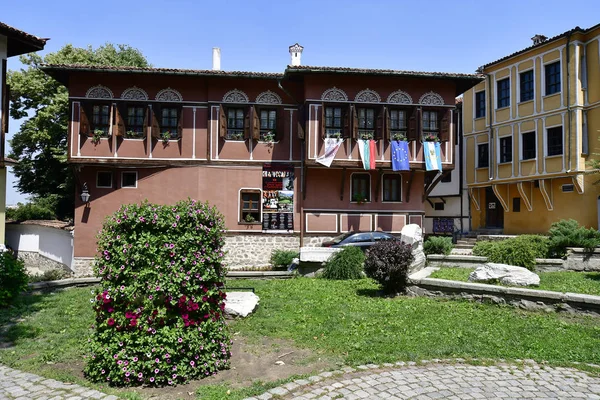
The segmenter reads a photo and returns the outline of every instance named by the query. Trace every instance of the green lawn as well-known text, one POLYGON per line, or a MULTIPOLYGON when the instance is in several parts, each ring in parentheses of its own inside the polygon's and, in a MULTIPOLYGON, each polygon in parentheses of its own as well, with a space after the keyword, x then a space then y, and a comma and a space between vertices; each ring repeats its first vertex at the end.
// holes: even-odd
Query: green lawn
MULTIPOLYGON (((526 312, 514 308, 468 302, 405 297, 383 298, 378 296, 378 288, 371 280, 343 281, 300 278, 290 280, 230 281, 230 287, 254 287, 261 300, 259 309, 253 316, 232 323, 232 330, 249 341, 264 337, 293 340, 296 345, 342 361, 349 365, 438 358, 492 358, 545 360, 555 364, 568 364, 575 362, 600 364, 600 319, 526 312)), ((77 383, 84 382, 81 373, 85 344, 93 318, 89 300, 90 288, 77 288, 51 294, 21 297, 14 308, 0 310, 0 327, 11 321, 15 323, 3 336, 14 343, 13 347, 0 350, 0 363, 27 371, 77 383), (55 369, 58 364, 72 363, 73 369, 55 369)), ((226 383, 201 388, 202 399, 221 398, 228 389, 226 383)), ((260 393, 264 385, 233 391, 227 398, 241 398, 248 394, 260 393)), ((87 384, 102 390, 106 388, 87 384)))
MULTIPOLYGON (((540 283, 539 287, 531 287, 535 289, 563 292, 568 292, 593 295, 600 295, 600 273, 596 272, 557 271, 559 272, 541 272, 537 273, 540 277, 540 283)), ((475 269, 471 268, 442 268, 429 276, 433 278, 463 281, 468 281, 468 276, 475 269)))

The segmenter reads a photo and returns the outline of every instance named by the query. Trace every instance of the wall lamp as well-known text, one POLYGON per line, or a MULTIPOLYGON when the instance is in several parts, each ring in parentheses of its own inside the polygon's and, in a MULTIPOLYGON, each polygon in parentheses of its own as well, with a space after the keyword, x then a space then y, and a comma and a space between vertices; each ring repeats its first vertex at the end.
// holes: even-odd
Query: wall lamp
POLYGON ((83 203, 88 204, 91 196, 90 195, 88 189, 87 182, 84 182, 82 186, 82 193, 81 191, 80 197, 83 203))

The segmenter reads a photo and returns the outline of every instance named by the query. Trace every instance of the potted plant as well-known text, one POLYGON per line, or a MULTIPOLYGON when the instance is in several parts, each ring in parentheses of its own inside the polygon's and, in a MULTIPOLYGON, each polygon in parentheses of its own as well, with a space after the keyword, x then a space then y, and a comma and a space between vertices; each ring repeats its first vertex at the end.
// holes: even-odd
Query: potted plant
POLYGON ((263 134, 261 138, 261 141, 270 143, 275 142, 275 139, 276 135, 275 131, 270 131, 268 132, 263 134))
POLYGON ((247 213, 244 218, 244 221, 248 223, 252 223, 256 221, 252 214, 248 213, 247 213))
POLYGON ((171 138, 171 136, 170 131, 165 131, 160 134, 160 137, 164 145, 168 144, 171 138))
POLYGON ((227 137, 226 136, 226 140, 239 141, 243 141, 244 139, 244 133, 242 132, 237 132, 233 133, 229 133, 227 137))
POLYGON ((134 131, 130 130, 129 130, 125 132, 125 138, 140 138, 142 137, 142 133, 138 133, 134 131))
POLYGON ((353 198, 351 199, 359 205, 361 205, 367 202, 367 199, 363 194, 359 193, 358 194, 354 194, 353 198))
POLYGON ((374 131, 364 131, 364 130, 359 132, 359 139, 366 140, 373 140, 374 138, 374 131))
POLYGON ((101 138, 105 136, 105 132, 101 129, 95 129, 92 136, 92 144, 93 142, 96 146, 100 142, 101 138))
POLYGON ((393 141, 406 141, 408 140, 406 135, 404 133, 400 132, 394 132, 393 134, 392 132, 391 139, 393 141))
POLYGON ((342 139, 342 135, 341 131, 337 131, 335 132, 328 132, 327 134, 327 138, 342 139))
POLYGON ((438 142, 439 140, 437 133, 433 133, 429 132, 430 133, 425 133, 423 136, 423 140, 429 142, 438 142))

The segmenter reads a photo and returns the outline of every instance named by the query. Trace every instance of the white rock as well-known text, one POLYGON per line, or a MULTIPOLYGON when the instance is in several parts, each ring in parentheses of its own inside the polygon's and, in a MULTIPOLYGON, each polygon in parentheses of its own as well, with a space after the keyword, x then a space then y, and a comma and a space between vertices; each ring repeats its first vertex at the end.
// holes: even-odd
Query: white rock
POLYGON ((409 275, 425 267, 426 263, 426 257, 423 251, 423 245, 422 230, 420 226, 416 224, 408 224, 403 227, 401 231, 401 238, 402 242, 411 246, 414 259, 409 268, 409 275))
POLYGON ((251 292, 226 292, 225 309, 225 313, 233 316, 246 317, 254 311, 258 305, 260 299, 257 295, 251 292))
POLYGON ((274 363, 277 365, 285 365, 285 363, 283 361, 279 360, 274 363))
POLYGON ((513 285, 526 286, 533 285, 538 286, 540 282, 540 279, 538 275, 522 267, 495 263, 487 263, 479 267, 469 275, 469 281, 478 282, 494 280, 499 280, 500 283, 508 285, 513 285))
POLYGON ((316 247, 301 247, 300 250, 300 262, 324 262, 328 261, 331 256, 335 253, 343 250, 342 248, 316 247))

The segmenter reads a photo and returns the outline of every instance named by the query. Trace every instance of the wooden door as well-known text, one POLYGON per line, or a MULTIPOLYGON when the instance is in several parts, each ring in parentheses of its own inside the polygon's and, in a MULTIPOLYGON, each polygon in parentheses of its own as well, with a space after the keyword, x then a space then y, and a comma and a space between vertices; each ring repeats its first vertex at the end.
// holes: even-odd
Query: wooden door
POLYGON ((501 204, 494 193, 491 187, 486 187, 486 200, 485 204, 486 216, 486 228, 503 228, 503 214, 504 212, 501 204))

